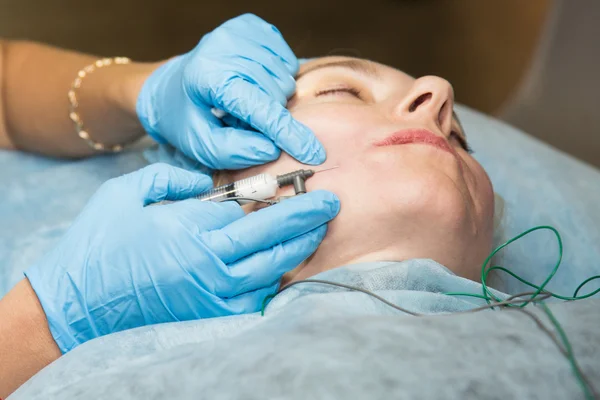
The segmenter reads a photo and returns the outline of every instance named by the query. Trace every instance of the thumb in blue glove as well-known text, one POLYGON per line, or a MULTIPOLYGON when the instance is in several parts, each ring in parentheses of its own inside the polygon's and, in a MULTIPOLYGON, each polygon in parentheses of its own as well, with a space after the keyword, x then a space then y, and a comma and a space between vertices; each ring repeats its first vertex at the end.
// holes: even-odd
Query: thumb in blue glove
POLYGON ((139 171, 109 181, 100 188, 53 251, 25 273, 36 293, 47 317, 51 333, 63 353, 90 339, 114 332, 150 324, 197 319, 258 311, 265 296, 275 291, 283 274, 295 267, 314 252, 326 233, 326 223, 339 212, 339 201, 333 193, 317 191, 286 200, 274 206, 246 215, 238 204, 231 202, 220 203, 204 202, 194 199, 150 207, 146 205, 164 200, 178 200, 194 196, 210 187, 212 181, 208 177, 162 164, 154 164, 139 171))
POLYGON ((159 142, 168 142, 188 156, 212 169, 239 169, 269 162, 278 158, 282 149, 301 162, 315 165, 325 161, 325 150, 309 128, 295 120, 285 107, 287 100, 295 91, 295 76, 298 70, 298 61, 278 30, 274 26, 251 14, 246 14, 225 23, 203 38, 194 50, 171 60, 159 68, 146 80, 138 97, 137 108, 138 117, 147 132, 159 142), (210 111, 214 108, 222 110, 239 123, 230 122, 228 127, 210 111))

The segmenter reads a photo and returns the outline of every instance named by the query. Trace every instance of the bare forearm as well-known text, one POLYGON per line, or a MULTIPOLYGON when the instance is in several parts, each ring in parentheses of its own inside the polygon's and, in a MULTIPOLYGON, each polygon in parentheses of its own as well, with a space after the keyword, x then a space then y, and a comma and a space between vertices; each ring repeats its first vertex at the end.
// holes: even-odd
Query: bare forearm
POLYGON ((0 363, 0 398, 6 397, 32 376, 44 367, 61 356, 61 352, 51 336, 43 310, 35 294, 28 281, 24 279, 13 288, 0 302, 0 352, 2 359, 0 363))
MULTIPOLYGON (((76 157, 85 156, 93 153, 86 143, 78 137, 69 116, 69 103, 67 94, 78 71, 85 66, 94 62, 99 57, 64 50, 29 42, 17 42, 3 41, 0 74, 1 103, 0 120, 0 147, 13 148, 61 157, 76 157)), ((158 65, 133 63, 100 69, 86 77, 78 91, 79 113, 92 139, 108 145, 124 143, 141 137, 144 133, 135 113, 137 95, 146 78, 158 65)))

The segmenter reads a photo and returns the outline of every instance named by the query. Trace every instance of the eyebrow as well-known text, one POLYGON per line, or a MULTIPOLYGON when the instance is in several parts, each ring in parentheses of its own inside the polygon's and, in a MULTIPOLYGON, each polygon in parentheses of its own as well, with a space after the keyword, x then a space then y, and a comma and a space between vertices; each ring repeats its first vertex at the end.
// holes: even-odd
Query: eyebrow
POLYGON ((363 60, 349 59, 351 60, 346 60, 334 61, 313 66, 304 71, 300 73, 296 76, 296 80, 298 80, 305 75, 311 72, 322 69, 327 68, 331 68, 338 67, 350 69, 352 70, 371 77, 380 78, 378 71, 375 65, 369 61, 363 60))

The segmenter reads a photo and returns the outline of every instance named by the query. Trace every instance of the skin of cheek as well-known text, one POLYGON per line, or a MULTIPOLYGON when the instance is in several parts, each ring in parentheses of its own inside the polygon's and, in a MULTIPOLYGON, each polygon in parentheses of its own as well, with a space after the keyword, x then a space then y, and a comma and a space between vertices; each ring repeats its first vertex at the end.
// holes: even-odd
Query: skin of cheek
POLYGON ((478 229, 475 236, 472 239, 473 244, 470 255, 469 265, 475 265, 469 272, 475 276, 470 279, 480 280, 481 270, 481 265, 491 251, 494 231, 494 213, 495 205, 494 190, 491 181, 482 166, 471 156, 466 156, 465 160, 469 167, 471 174, 466 181, 472 193, 474 193, 475 210, 475 214, 474 218, 477 222, 478 229))
MULTIPOLYGON (((331 241, 339 242, 335 253, 339 253, 339 243, 353 243, 345 252, 343 259, 354 259, 365 253, 374 253, 390 259, 431 258, 445 265, 460 275, 473 278, 473 274, 466 270, 465 239, 473 240, 474 225, 480 224, 476 211, 468 208, 473 202, 461 173, 457 160, 449 154, 427 146, 416 145, 373 147, 372 142, 382 138, 401 128, 361 108, 326 104, 301 106, 292 113, 296 119, 312 128, 328 152, 327 162, 313 169, 318 170, 340 165, 337 169, 317 174, 306 181, 307 190, 326 189, 338 194, 342 206, 340 214, 328 225, 328 234, 318 251, 337 245, 331 241), (387 251, 398 247, 395 243, 402 243, 402 250, 387 251)), ((265 172, 276 175, 307 167, 283 153, 276 162, 233 173, 234 180, 265 172)), ((279 190, 278 195, 293 195, 293 188, 287 187, 279 190)))

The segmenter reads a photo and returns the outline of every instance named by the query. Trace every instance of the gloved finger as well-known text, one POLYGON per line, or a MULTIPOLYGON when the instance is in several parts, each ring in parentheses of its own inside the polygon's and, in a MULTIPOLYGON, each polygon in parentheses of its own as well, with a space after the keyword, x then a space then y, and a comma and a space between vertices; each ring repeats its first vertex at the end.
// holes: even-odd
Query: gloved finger
MULTIPOLYGON (((295 91, 296 86, 296 82, 293 77, 277 57, 266 51, 260 52, 256 52, 246 51, 247 47, 244 45, 237 56, 242 59, 243 64, 249 64, 244 68, 240 67, 237 71, 247 71, 240 75, 243 79, 254 83, 272 97, 284 107, 287 103, 287 99, 292 96, 295 91), (251 70, 258 71, 255 73, 247 72, 251 70), (265 72, 260 71, 262 68, 265 72)), ((227 125, 235 128, 248 130, 252 127, 242 120, 232 116, 225 111, 219 109, 216 115, 227 125)))
MULTIPOLYGON (((290 97, 294 93, 296 85, 294 78, 286 65, 279 56, 275 55, 266 49, 260 48, 259 51, 249 45, 247 46, 242 46, 236 55, 240 63, 249 64, 253 64, 260 68, 264 69, 267 73, 270 79, 276 83, 286 98, 290 97)), ((258 79, 259 86, 262 80, 258 79)))
POLYGON ((133 189, 140 200, 146 205, 166 200, 177 200, 189 198, 195 196, 212 187, 212 180, 209 176, 175 167, 162 163, 156 163, 129 174, 117 179, 121 179, 126 189, 133 189))
POLYGON ((227 308, 230 314, 245 314, 257 312, 262 310, 265 299, 268 296, 276 293, 279 287, 279 282, 276 283, 268 287, 259 289, 251 292, 246 292, 234 297, 221 299, 227 308))
POLYGON ((251 166, 264 164, 277 159, 280 155, 280 150, 274 143, 259 132, 225 127, 221 128, 214 128, 211 135, 206 136, 206 139, 202 145, 204 149, 208 149, 202 155, 202 161, 208 167, 215 170, 232 169, 240 169, 247 168, 251 166))
POLYGON ((230 264, 252 254, 265 250, 306 233, 326 223, 338 214, 340 207, 339 200, 335 194, 327 191, 315 191, 288 199, 270 207, 252 213, 216 231, 201 233, 201 241, 220 259, 226 264, 230 264))
POLYGON ((323 225, 302 235, 260 252, 255 253, 229 265, 228 270, 230 278, 225 286, 217 285, 215 294, 222 298, 229 298, 244 293, 272 285, 280 280, 285 273, 295 268, 315 252, 327 232, 327 225, 323 225))
POLYGON ((312 131, 307 127, 295 120, 287 109, 251 83, 240 79, 235 79, 218 100, 216 107, 247 123, 273 141, 276 145, 299 161, 308 164, 315 165, 323 163, 326 158, 325 150, 312 131))
MULTIPOLYGON (((246 215, 241 206, 235 201, 215 202, 207 201, 203 201, 196 199, 190 199, 182 201, 163 205, 159 207, 148 207, 149 212, 161 212, 168 213, 168 218, 189 221, 198 221, 198 227, 201 222, 202 231, 209 231, 219 229, 246 215)), ((186 226, 190 224, 182 224, 182 226, 186 226)), ((196 234, 200 234, 200 228, 196 234)))
POLYGON ((298 62, 296 57, 291 49, 279 31, 275 26, 252 14, 245 14, 225 22, 219 29, 223 29, 238 35, 251 39, 260 46, 268 50, 282 59, 283 62, 288 66, 290 74, 294 76, 297 72, 298 68, 298 62))
MULTIPOLYGON (((278 84, 276 79, 274 79, 273 75, 260 64, 252 61, 243 60, 243 62, 237 64, 235 74, 236 76, 229 81, 234 82, 240 80, 240 79, 251 84, 282 105, 287 104, 287 97, 278 84)), ((219 101, 219 94, 213 99, 216 104, 225 106, 224 111, 228 112, 227 103, 223 103, 219 101)), ((232 89, 230 85, 226 85, 221 92, 221 96, 226 94, 232 89)), ((242 97, 241 94, 247 96, 246 92, 237 92, 236 97, 242 97)))
MULTIPOLYGON (((225 114, 221 119, 221 120, 223 124, 232 128, 246 130, 251 130, 253 129, 250 125, 245 122, 238 119, 226 113, 225 114)), ((264 137, 265 136, 261 134, 261 136, 263 136, 264 137)))

